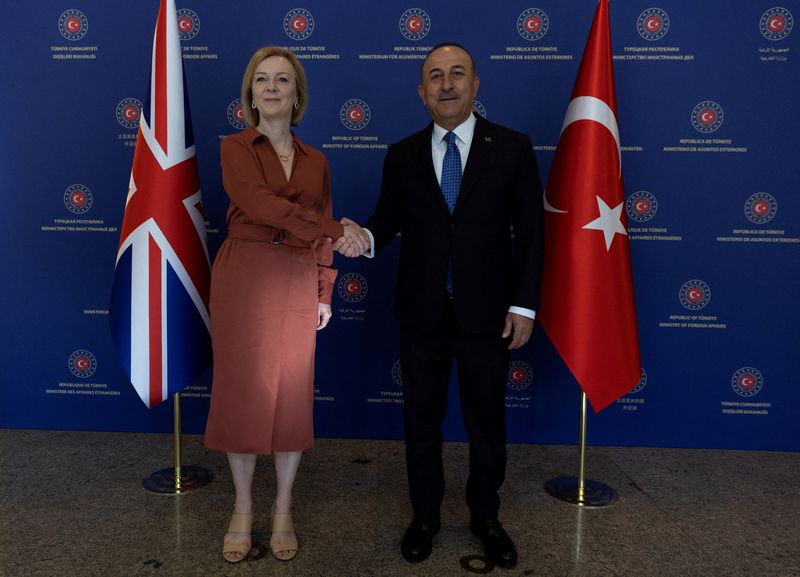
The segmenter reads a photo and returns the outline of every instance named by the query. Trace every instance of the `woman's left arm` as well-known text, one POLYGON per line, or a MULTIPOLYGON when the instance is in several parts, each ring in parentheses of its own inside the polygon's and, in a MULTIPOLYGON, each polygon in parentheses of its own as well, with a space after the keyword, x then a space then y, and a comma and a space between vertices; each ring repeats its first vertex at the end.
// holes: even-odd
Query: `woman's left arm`
MULTIPOLYGON (((336 279, 337 271, 333 264, 333 251, 332 244, 323 239, 317 243, 315 249, 318 272, 318 295, 320 306, 320 320, 323 316, 322 305, 328 305, 327 318, 324 323, 318 328, 323 328, 331 316, 330 307, 332 300, 333 285, 336 279)), ((322 215, 332 219, 332 203, 330 187, 330 178, 327 161, 324 164, 323 187, 323 196, 322 215)))

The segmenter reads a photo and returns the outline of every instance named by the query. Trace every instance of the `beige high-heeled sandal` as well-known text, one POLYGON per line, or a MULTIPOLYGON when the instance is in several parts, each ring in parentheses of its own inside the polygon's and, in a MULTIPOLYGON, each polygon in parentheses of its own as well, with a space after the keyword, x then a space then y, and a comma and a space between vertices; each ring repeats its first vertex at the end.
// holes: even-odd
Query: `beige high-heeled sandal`
POLYGON ((275 558, 282 561, 288 561, 294 558, 298 549, 298 543, 294 529, 291 511, 288 513, 275 513, 273 504, 272 515, 272 534, 270 540, 270 551, 275 558), (292 539, 284 543, 273 545, 273 537, 277 534, 282 534, 285 533, 291 533, 294 535, 292 539))
POLYGON ((223 546, 223 558, 230 563, 236 563, 242 561, 247 557, 252 546, 251 534, 252 528, 252 514, 239 513, 234 512, 231 517, 223 546), (246 535, 246 542, 242 543, 228 543, 227 539, 229 535, 246 535))

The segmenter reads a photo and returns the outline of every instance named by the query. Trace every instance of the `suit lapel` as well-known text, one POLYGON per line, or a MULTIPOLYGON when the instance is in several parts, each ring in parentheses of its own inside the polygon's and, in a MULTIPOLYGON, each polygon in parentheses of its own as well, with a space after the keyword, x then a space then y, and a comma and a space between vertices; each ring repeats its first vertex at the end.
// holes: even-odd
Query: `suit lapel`
POLYGON ((478 116, 476 120, 476 124, 468 158, 465 167, 464 173, 458 198, 455 205, 454 212, 458 210, 465 201, 474 187, 483 171, 485 165, 491 156, 493 141, 491 127, 487 121, 478 116))

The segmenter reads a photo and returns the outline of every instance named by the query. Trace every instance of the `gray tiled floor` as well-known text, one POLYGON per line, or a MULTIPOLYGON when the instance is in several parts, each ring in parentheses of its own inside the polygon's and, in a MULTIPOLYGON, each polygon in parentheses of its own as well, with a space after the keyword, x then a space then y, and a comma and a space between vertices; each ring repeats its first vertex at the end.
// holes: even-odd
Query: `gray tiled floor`
MULTIPOLYGON (((143 491, 140 481, 154 471, 172 465, 172 437, 167 435, 0 430, 0 575, 12 577, 65 576, 173 576, 258 575, 358 577, 471 576, 459 563, 463 556, 481 554, 479 542, 469 533, 462 495, 467 454, 465 444, 446 445, 448 485, 441 532, 435 539, 432 557, 420 565, 410 565, 400 557, 399 542, 409 517, 401 442, 322 440, 303 459, 295 493, 295 520, 302 548, 295 560, 284 564, 264 554, 273 482, 271 459, 262 457, 256 475, 256 547, 248 561, 229 566, 221 558, 221 540, 233 499, 225 456, 203 450, 200 436, 184 436, 184 464, 209 468, 217 478, 208 486, 180 497, 160 496, 143 491)), ((604 509, 581 509, 551 498, 541 487, 551 477, 574 474, 577 457, 576 447, 511 445, 501 518, 520 549, 519 565, 513 570, 494 569, 492 575, 551 577, 724 577, 800 577, 800 510, 797 475, 800 453, 780 453, 590 447, 587 462, 587 476, 615 487, 621 496, 618 504, 604 509)))

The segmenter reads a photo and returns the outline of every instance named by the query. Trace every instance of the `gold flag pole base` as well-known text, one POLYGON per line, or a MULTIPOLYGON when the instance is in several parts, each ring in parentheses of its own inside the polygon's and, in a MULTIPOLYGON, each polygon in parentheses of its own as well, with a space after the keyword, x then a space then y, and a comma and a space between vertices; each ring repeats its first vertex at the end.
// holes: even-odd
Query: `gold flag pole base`
POLYGON ((617 492, 612 488, 602 483, 588 479, 584 479, 582 491, 579 485, 579 479, 575 477, 557 477, 546 482, 543 487, 549 495, 563 501, 582 507, 598 508, 614 504, 619 498, 617 492))
POLYGON ((163 469, 155 472, 142 481, 143 488, 151 492, 164 495, 179 495, 202 487, 210 483, 213 479, 213 473, 206 469, 194 466, 181 467, 181 429, 180 394, 174 394, 174 428, 175 450, 175 467, 163 469))
POLYGON ((142 481, 143 488, 151 492, 167 495, 179 495, 202 487, 210 483, 213 479, 213 475, 209 470, 199 467, 190 466, 180 468, 180 482, 176 484, 176 479, 175 468, 166 468, 153 473, 142 481))
POLYGON ((586 426, 587 422, 587 398, 585 392, 581 392, 581 407, 579 427, 579 464, 578 477, 558 477, 545 482, 544 488, 548 494, 560 500, 582 507, 592 507, 597 508, 612 505, 619 500, 617 492, 612 488, 600 482, 585 479, 586 426))

